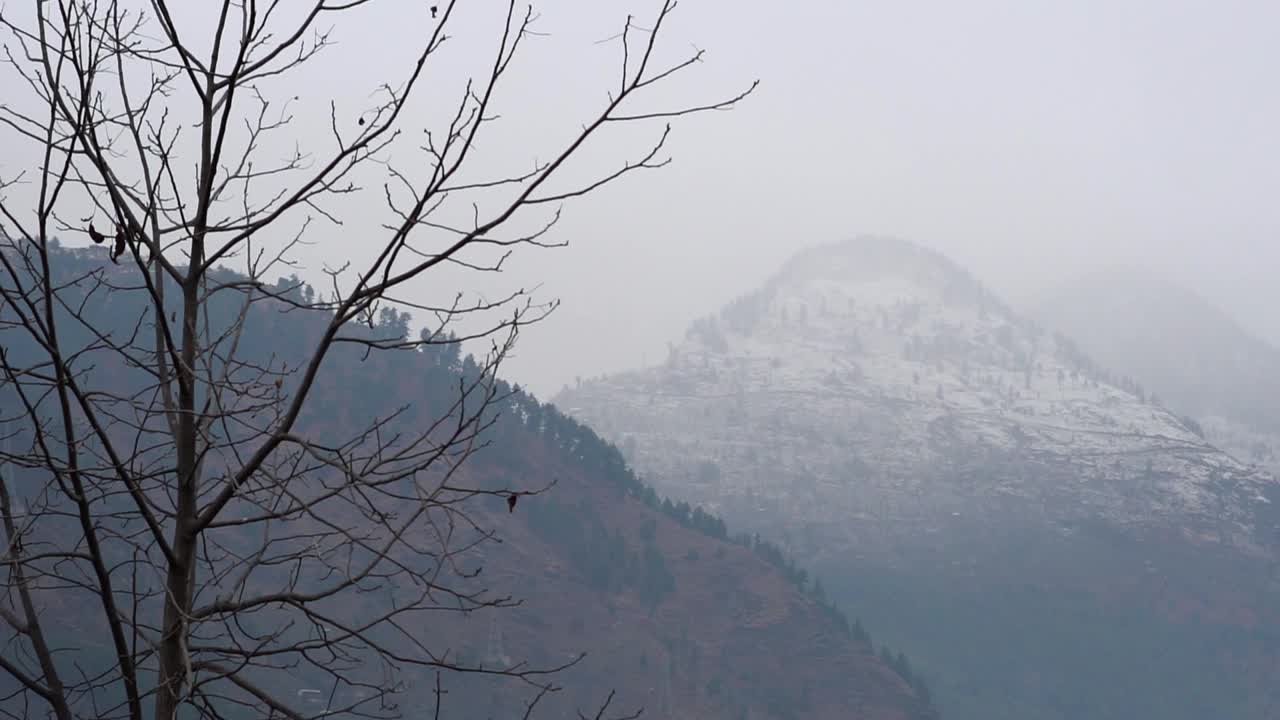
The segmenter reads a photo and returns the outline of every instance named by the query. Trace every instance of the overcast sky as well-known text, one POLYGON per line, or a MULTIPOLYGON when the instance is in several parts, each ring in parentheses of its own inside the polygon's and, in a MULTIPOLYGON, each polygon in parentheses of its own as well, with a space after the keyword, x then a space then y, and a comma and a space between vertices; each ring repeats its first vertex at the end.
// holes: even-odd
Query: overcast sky
MULTIPOLYGON (((577 207, 562 228, 572 246, 529 261, 528 272, 564 302, 557 315, 527 335, 510 370, 546 393, 579 374, 586 376, 661 359, 666 341, 680 337, 687 322, 760 282, 797 247, 865 232, 889 233, 935 247, 963 263, 1016 303, 1075 272, 1113 263, 1146 266, 1192 286, 1253 328, 1278 339, 1280 191, 1280 44, 1280 2, 1055 2, 972 0, 965 2, 757 2, 686 0, 673 18, 681 33, 709 51, 698 78, 709 93, 734 88, 757 76, 763 81, 756 95, 736 110, 678 126, 672 167, 622 184, 577 207)), ((549 27, 573 25, 579 2, 554 2, 544 15, 549 27)), ((592 23, 609 14, 595 8, 592 23)))
MULTIPOLYGON (((548 397, 567 381, 660 360, 688 322, 758 284, 798 248, 866 232, 895 235, 939 249, 966 266, 1017 305, 1074 273, 1117 264, 1145 266, 1192 287, 1259 332, 1280 340, 1280 286, 1274 280, 1280 261, 1280 162, 1279 3, 1171 0, 914 2, 682 0, 660 49, 662 60, 678 60, 696 43, 708 53, 691 75, 646 99, 652 108, 689 98, 718 99, 761 79, 759 91, 735 110, 675 122, 668 168, 632 176, 568 207, 556 237, 570 247, 517 255, 498 285, 486 280, 485 288, 541 285, 538 297, 563 301, 556 315, 526 333, 506 373, 548 397)), ((526 167, 556 138, 575 130, 616 81, 619 47, 596 42, 616 32, 629 11, 644 25, 660 0, 549 0, 540 6, 539 31, 507 89, 501 133, 484 141, 488 160, 526 167)), ((394 2, 357 25, 337 28, 338 52, 287 88, 320 111, 293 124, 297 133, 326 133, 329 98, 348 108, 407 58, 426 30, 404 20, 408 6, 421 16, 423 2, 394 2)), ((609 136, 587 147, 586 160, 611 169, 661 129, 609 136)), ((483 49, 495 2, 467 0, 457 32, 459 47, 483 49)), ((310 276, 359 240, 348 227, 309 251, 310 276)), ((437 92, 418 110, 426 116, 436 107, 437 92)), ((449 276, 433 280, 435 290, 451 290, 449 276)))

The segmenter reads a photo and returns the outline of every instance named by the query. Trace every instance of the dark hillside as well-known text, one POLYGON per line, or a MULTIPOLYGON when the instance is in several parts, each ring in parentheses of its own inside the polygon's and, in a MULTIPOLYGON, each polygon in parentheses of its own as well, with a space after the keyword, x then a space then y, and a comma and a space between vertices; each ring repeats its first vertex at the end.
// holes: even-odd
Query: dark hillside
MULTIPOLYGON (((876 650, 866 632, 825 602, 823 590, 773 546, 750 537, 732 538, 722 521, 688 505, 662 500, 630 471, 618 450, 581 424, 503 381, 490 385, 495 412, 480 449, 459 471, 470 485, 493 490, 551 488, 545 493, 524 497, 510 514, 501 496, 472 496, 473 518, 499 539, 460 554, 455 561, 479 572, 474 588, 523 601, 515 608, 422 616, 422 622, 439 622, 437 650, 462 661, 493 667, 525 662, 545 668, 562 664, 585 652, 587 657, 558 677, 563 689, 540 704, 542 717, 558 717, 574 708, 595 707, 612 688, 621 712, 643 706, 652 718, 849 718, 912 720, 936 717, 925 688, 902 656, 876 650)), ((339 435, 378 414, 399 410, 385 431, 432 422, 456 401, 460 381, 481 370, 456 344, 366 355, 354 346, 340 346, 328 359, 302 427, 312 436, 339 435)), ((241 356, 282 359, 294 365, 297 352, 327 319, 315 311, 295 311, 284 302, 258 305, 240 340, 241 356)), ((519 717, 530 694, 527 686, 495 691, 492 679, 447 675, 443 717, 519 717)), ((147 331, 142 292, 99 289, 88 299, 100 333, 113 334, 147 331)), ((121 272, 92 252, 57 252, 64 280, 121 272)), ((84 362, 94 381, 127 389, 137 378, 137 370, 107 363, 84 362)), ((403 695, 405 707, 431 707, 434 678, 424 672, 411 679, 403 695)), ((408 332, 409 317, 387 310, 370 334, 391 338, 408 332)), ((68 622, 67 646, 83 648, 95 629, 68 622)), ((241 540, 234 525, 218 531, 220 543, 232 548, 241 540)), ((361 606, 334 608, 336 618, 359 619, 361 606)), ((280 291, 304 294, 310 289, 282 282, 280 291)), ((407 590, 382 587, 372 599, 407 590)), ((53 609, 71 619, 75 607, 53 609)))

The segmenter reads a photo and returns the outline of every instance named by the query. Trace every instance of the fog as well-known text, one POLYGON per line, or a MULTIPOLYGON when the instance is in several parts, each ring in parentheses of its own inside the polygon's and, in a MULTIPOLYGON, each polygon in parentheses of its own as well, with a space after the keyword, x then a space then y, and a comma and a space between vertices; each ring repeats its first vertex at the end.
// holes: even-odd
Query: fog
MULTIPOLYGON (((967 3, 687 2, 674 17, 678 31, 709 51, 695 81, 709 93, 722 92, 758 75, 762 82, 756 94, 734 111, 677 125, 671 167, 626 181, 575 207, 560 228, 571 247, 526 258, 515 269, 564 302, 554 316, 524 337, 508 371, 545 393, 572 379, 655 361, 691 319, 758 283, 798 247, 863 232, 895 234, 947 252, 1014 301, 1030 299, 1070 274, 1118 264, 1148 268, 1196 289, 1258 332, 1280 338, 1271 309, 1280 298, 1272 280, 1280 215, 1273 193, 1280 184, 1280 100, 1271 77, 1280 55, 1272 41, 1280 10, 1274 3, 1123 2, 1037 3, 980 1, 967 3)), ((545 11, 546 29, 576 28, 569 3, 556 3, 545 11)), ((591 23, 607 27, 608 13, 593 8, 591 23)))
MULTIPOLYGON (((103 41, 128 23, 68 16, 53 46, 77 49, 63 80, 81 105, 44 107, 41 63, 16 29, 0 73, 0 197, 0 230, 7 234, 53 206, 37 236, 94 251, 31 253, 31 243, 0 246, 0 520, 7 600, 0 601, 0 696, 140 718, 141 698, 156 696, 156 718, 248 701, 330 715, 334 701, 378 719, 407 708, 533 716, 546 666, 567 671, 562 705, 613 701, 615 684, 658 717, 886 717, 967 719, 1280 717, 1280 411, 1279 353, 1242 334, 1200 297, 1278 348, 1280 185, 1279 3, 970 0, 966 3, 683 0, 662 29, 649 75, 634 73, 663 0, 546 0, 504 76, 508 4, 489 0, 216 4, 138 2, 164 14, 163 28, 103 41), (187 54, 153 49, 177 35, 219 59, 235 34, 217 16, 242 11, 285 35, 302 18, 321 17, 294 73, 252 64, 191 71, 187 54), (663 364, 690 322, 759 286, 802 249, 865 234, 886 236, 806 255, 766 299, 704 324, 663 364), (559 407, 532 401, 458 350, 481 352, 553 302, 556 311, 527 327, 500 373, 559 407), (1012 313, 950 265, 908 243, 939 250, 1011 302, 1012 313), (421 327, 460 333, 424 340, 382 301, 409 307, 421 327), (1029 329, 1017 311, 1067 330, 1079 344, 1029 329), (293 272, 313 286, 266 293, 262 283, 293 272), (524 699, 477 684, 504 676, 524 699), (475 613, 511 607, 511 623, 475 613), (446 691, 440 670, 468 673, 446 691), (250 277, 209 272, 205 259, 250 277), (132 221, 149 215, 146 243, 132 221)), ((0 18, 28 26, 34 2, 0 18)))
MULTIPOLYGON (((1280 62, 1273 40, 1280 7, 1268 2, 1035 2, 980 0, 963 3, 685 1, 677 10, 659 50, 663 60, 679 60, 695 45, 708 53, 689 75, 645 100, 654 104, 729 96, 760 78, 757 92, 734 110, 677 120, 667 148, 674 162, 663 169, 635 174, 567 207, 555 237, 569 247, 516 254, 501 279, 481 278, 480 290, 536 286, 539 300, 561 299, 559 311, 525 334, 506 372, 545 396, 577 378, 658 361, 689 321, 759 283, 799 247, 863 233, 892 234, 942 250, 1015 302, 1029 300, 1071 274, 1119 264, 1157 271, 1202 293, 1258 333, 1280 340, 1280 323, 1269 310, 1280 298, 1270 278, 1280 256, 1275 246, 1280 209, 1272 196, 1280 183, 1280 101, 1272 75, 1280 62)), ((530 163, 596 109, 616 82, 621 49, 612 41, 629 11, 643 27, 656 2, 571 3, 557 0, 541 6, 537 29, 504 96, 509 121, 479 147, 492 166, 530 163)), ((380 83, 402 74, 421 28, 402 23, 403 3, 365 16, 365 28, 340 27, 337 50, 288 88, 318 112, 294 126, 305 137, 324 138, 329 98, 354 108, 380 83)), ((459 20, 456 56, 483 63, 497 6, 471 3, 459 20)), ((315 232, 318 243, 303 254, 303 275, 322 282, 321 267, 359 251, 349 225, 315 232)), ((651 126, 594 142, 586 157, 606 170, 643 151, 662 128, 651 126)), ((380 209, 382 194, 373 191, 345 210, 352 218, 380 209)), ((417 107, 423 119, 451 105, 443 88, 417 107)), ((475 276, 444 276, 435 289, 477 288, 475 276)))

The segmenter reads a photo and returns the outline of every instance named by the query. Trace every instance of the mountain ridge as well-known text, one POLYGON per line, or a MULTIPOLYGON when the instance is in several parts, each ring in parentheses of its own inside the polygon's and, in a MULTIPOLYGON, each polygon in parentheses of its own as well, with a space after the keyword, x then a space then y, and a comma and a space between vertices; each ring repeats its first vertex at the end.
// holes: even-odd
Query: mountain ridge
MULTIPOLYGON (((1095 510, 1123 523, 1143 523, 1154 513, 1205 522, 1207 514, 1231 514, 1233 541, 1254 552, 1250 511, 1271 478, 1211 446, 1178 415, 1152 402, 1140 385, 1111 378, 1064 337, 1052 335, 1012 311, 965 272, 936 253, 884 238, 862 239, 802 253, 759 290, 729 304, 719 315, 694 322, 663 368, 626 373, 610 388, 609 380, 590 382, 561 394, 563 406, 578 409, 584 419, 634 447, 647 473, 691 478, 660 458, 682 456, 661 449, 692 428, 696 412, 673 412, 670 404, 680 399, 700 405, 700 419, 719 418, 727 429, 749 399, 756 403, 751 420, 789 427, 798 433, 828 432, 827 444, 807 445, 807 460, 834 477, 845 442, 886 447, 891 439, 900 450, 880 458, 876 467, 892 475, 929 475, 936 466, 991 468, 993 456, 1014 455, 1051 473, 1059 464, 1093 479, 1095 491, 1111 494, 1108 502, 1094 502, 1095 510), (628 401, 631 422, 672 431, 636 447, 644 431, 621 427, 618 410, 605 407, 602 397, 628 401), (1127 507, 1128 479, 1140 472, 1154 476, 1142 509, 1127 507), (1212 506, 1220 500, 1207 488, 1220 480, 1230 487, 1229 508, 1212 506), (846 423, 836 428, 805 420, 806 411, 846 423), (855 265, 858 275, 832 281, 855 265)), ((704 432, 706 461, 744 465, 734 454, 734 430, 704 432)), ((1012 477, 998 491, 1029 497, 1040 491, 1012 477)), ((717 502, 725 494, 697 493, 696 502, 717 502)))
MULTIPOLYGON (((1137 381, 1105 369, 1069 339, 1014 311, 961 267, 933 251, 891 238, 865 237, 805 250, 760 287, 692 325, 661 366, 595 379, 561 392, 554 400, 621 447, 629 461, 662 491, 708 507, 733 523, 774 539, 839 585, 837 595, 900 642, 939 679, 937 696, 953 718, 1196 718, 1270 697, 1268 692, 1248 694, 1210 656, 1272 652, 1252 643, 1280 629, 1280 574, 1275 570, 1280 494, 1271 475, 1207 442, 1195 421, 1170 409, 1137 381), (1084 646, 1056 656, 1023 640, 1027 632, 1046 632, 1065 622, 1058 644, 1091 637, 1112 659, 1098 659, 1084 646), (1079 698, 1125 677, 1144 692, 1079 698), (1182 691, 1197 675, 1214 679, 1199 701, 1182 691), (986 635, 947 625, 945 617, 964 617, 986 635), (1134 665, 1143 653, 1159 653, 1145 670, 1134 665), (1062 686, 1047 694, 1046 675, 1062 686), (997 703, 997 687, 1014 694, 997 703)), ((1255 663, 1264 678, 1277 666, 1271 659, 1255 663)), ((1266 717, 1252 707, 1239 717, 1266 717)))
POLYGON ((1140 377, 1182 413, 1195 417, 1217 441, 1230 446, 1237 454, 1280 470, 1276 456, 1280 446, 1280 412, 1270 400, 1280 394, 1280 349, 1245 329, 1240 323, 1199 294, 1157 275, 1118 268, 1075 278, 1048 293, 1035 307, 1036 318, 1073 336, 1092 355, 1133 376, 1140 377))

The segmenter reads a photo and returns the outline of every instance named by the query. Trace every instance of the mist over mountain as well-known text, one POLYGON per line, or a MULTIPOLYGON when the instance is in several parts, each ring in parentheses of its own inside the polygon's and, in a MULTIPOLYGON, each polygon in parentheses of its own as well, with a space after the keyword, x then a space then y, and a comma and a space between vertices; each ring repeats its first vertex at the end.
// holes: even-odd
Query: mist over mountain
POLYGON ((1066 338, 1052 334, 1009 309, 961 269, 935 253, 892 239, 865 238, 800 254, 766 286, 692 326, 661 368, 586 383, 560 396, 561 403, 622 442, 661 483, 678 483, 699 502, 716 502, 734 514, 746 511, 751 497, 784 492, 787 503, 809 503, 805 513, 843 517, 846 512, 862 513, 900 493, 920 494, 901 511, 939 519, 958 513, 974 519, 1020 506, 1059 524, 1100 517, 1124 526, 1202 528, 1244 548, 1255 544, 1253 510, 1270 478, 1209 444, 1182 417, 1158 404, 1137 382, 1104 370, 1066 338), (866 474, 886 482, 832 487, 826 481, 866 474))
POLYGON ((1277 586, 1274 577, 1278 489, 1271 475, 1211 444, 1195 421, 1169 408, 1135 376, 1112 371, 1063 335, 1051 332, 1005 305, 962 268, 935 252, 892 238, 864 237, 800 252, 763 286, 691 326, 661 366, 582 382, 555 401, 611 439, 658 489, 709 506, 733 522, 782 540, 785 548, 822 568, 840 594, 924 661, 950 718, 1199 718, 1214 713, 1253 718, 1268 717, 1271 691, 1258 691, 1274 678, 1277 586), (1239 674, 1228 659, 1264 657, 1239 674))
POLYGON ((1047 325, 1070 335, 1093 357, 1110 367, 1139 379, 1180 412, 1196 417, 1215 440, 1235 450, 1242 458, 1274 466, 1277 448, 1275 438, 1280 435, 1280 408, 1274 400, 1280 396, 1280 349, 1249 333, 1231 317, 1194 292, 1149 273, 1130 268, 1086 275, 1053 290, 1035 307, 1035 314, 1047 325))

